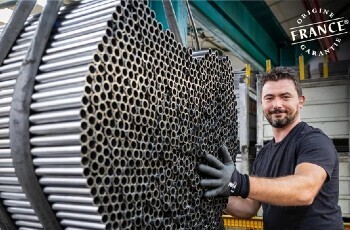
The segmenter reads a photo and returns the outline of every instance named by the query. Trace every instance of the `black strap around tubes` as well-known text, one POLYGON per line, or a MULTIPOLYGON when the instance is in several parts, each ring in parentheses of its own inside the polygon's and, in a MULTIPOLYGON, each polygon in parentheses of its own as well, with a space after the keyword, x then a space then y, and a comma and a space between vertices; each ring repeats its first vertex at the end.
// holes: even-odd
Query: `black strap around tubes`
MULTIPOLYGON (((36 0, 29 0, 25 1, 18 1, 10 19, 1 34, 0 45, 0 67, 3 62, 7 56, 10 50, 17 38, 23 28, 26 21, 36 3, 36 0)), ((9 230, 15 230, 16 227, 12 219, 9 215, 2 203, 2 200, 0 200, 0 229, 9 230)))
POLYGON ((0 202, 0 228, 6 230, 16 230, 16 229, 15 225, 10 217, 7 212, 5 208, 2 204, 2 202, 0 202))
POLYGON ((61 5, 64 0, 57 0, 53 1, 48 1, 40 17, 38 26, 33 37, 27 53, 23 61, 15 87, 13 97, 10 114, 10 144, 14 168, 19 181, 26 196, 39 219, 42 225, 43 229, 58 230, 62 229, 40 185, 32 162, 29 127, 29 122, 31 98, 33 92, 35 80, 41 60, 51 33, 52 28, 55 22, 61 5))

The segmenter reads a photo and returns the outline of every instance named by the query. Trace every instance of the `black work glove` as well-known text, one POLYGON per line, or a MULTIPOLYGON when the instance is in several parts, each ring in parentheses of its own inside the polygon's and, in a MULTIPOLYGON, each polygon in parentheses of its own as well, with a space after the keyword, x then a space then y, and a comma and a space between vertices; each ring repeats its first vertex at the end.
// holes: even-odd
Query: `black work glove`
POLYGON ((208 165, 203 164, 199 164, 197 169, 201 174, 205 175, 209 178, 200 180, 200 185, 209 189, 203 195, 208 198, 218 196, 240 196, 245 199, 249 194, 250 185, 249 182, 249 176, 240 174, 236 169, 235 165, 228 151, 227 147, 224 145, 219 148, 219 156, 221 153, 224 162, 222 162, 211 154, 208 154, 203 157, 208 161, 208 165))

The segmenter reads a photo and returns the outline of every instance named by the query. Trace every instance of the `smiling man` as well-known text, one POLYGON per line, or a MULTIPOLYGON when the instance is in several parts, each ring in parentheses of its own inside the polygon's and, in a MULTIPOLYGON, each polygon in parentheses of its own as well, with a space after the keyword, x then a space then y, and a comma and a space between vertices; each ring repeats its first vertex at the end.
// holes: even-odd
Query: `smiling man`
POLYGON ((343 229, 341 210, 338 205, 339 189, 339 161, 337 152, 331 140, 320 130, 312 127, 301 121, 300 113, 305 101, 299 81, 294 71, 278 66, 262 77, 261 90, 261 103, 264 115, 271 125, 274 138, 260 150, 253 165, 253 175, 249 176, 240 174, 237 170, 226 147, 222 146, 218 153, 222 155, 223 163, 211 154, 205 155, 208 165, 202 164, 198 166, 199 173, 207 178, 201 180, 201 185, 207 188, 204 197, 231 196, 225 212, 239 218, 249 218, 254 217, 262 204, 263 210, 264 229, 294 229, 328 229, 336 230, 343 229))

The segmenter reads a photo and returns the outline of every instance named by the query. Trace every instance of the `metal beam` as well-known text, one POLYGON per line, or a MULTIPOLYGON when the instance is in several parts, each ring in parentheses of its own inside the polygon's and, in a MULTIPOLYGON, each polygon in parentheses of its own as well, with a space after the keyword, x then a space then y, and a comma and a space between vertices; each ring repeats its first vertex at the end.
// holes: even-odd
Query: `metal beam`
MULTIPOLYGON (((181 36, 182 44, 186 46, 187 36, 187 26, 188 16, 186 6, 186 1, 171 0, 172 7, 176 17, 176 21, 179 32, 181 36)), ((166 14, 163 5, 163 1, 155 0, 150 0, 149 5, 151 9, 155 11, 157 21, 161 23, 163 27, 163 30, 170 29, 171 31, 171 29, 168 24, 166 14)))
POLYGON ((277 46, 281 47, 285 46, 290 45, 290 39, 287 34, 281 26, 282 22, 280 23, 275 16, 270 7, 265 1, 249 0, 251 1, 242 1, 243 5, 247 8, 253 17, 255 18, 268 34, 277 46))
POLYGON ((178 24, 176 18, 174 9, 172 4, 170 0, 162 0, 164 9, 166 16, 167 22, 169 26, 171 31, 175 34, 175 37, 176 41, 182 44, 181 36, 178 24))
POLYGON ((241 1, 214 1, 204 0, 202 1, 191 1, 190 3, 193 9, 194 17, 204 24, 209 25, 211 31, 218 36, 217 38, 222 40, 226 44, 228 48, 232 50, 259 69, 263 70, 264 68, 266 59, 271 59, 273 65, 279 64, 278 49, 277 45, 266 31, 254 17, 241 1))

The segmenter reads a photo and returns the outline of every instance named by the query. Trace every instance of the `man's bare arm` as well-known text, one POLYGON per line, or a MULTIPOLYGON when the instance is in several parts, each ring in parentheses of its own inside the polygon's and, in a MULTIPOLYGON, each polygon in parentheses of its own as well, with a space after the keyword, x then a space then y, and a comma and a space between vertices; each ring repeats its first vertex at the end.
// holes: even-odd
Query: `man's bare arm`
POLYGON ((230 196, 225 212, 230 215, 234 216, 238 218, 248 219, 256 215, 261 205, 260 202, 265 203, 282 206, 298 206, 311 204, 325 180, 327 175, 324 169, 314 164, 308 163, 302 163, 296 167, 295 175, 277 178, 268 178, 250 177, 250 189, 249 198, 245 199, 238 197, 230 196))
POLYGON ((326 171, 321 167, 315 164, 307 163, 301 163, 296 167, 295 174, 289 176, 277 178, 268 178, 250 177, 250 189, 249 198, 265 203, 281 206, 295 206, 310 205, 325 181, 327 176, 326 171))

